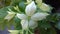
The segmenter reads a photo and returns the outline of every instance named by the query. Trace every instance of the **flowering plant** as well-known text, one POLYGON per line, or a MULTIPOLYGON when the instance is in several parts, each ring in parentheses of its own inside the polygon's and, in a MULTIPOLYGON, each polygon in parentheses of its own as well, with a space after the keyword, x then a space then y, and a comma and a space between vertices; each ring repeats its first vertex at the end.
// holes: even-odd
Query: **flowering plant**
MULTIPOLYGON (((36 1, 31 0, 27 0, 27 4, 26 2, 25 4, 26 1, 21 1, 19 4, 15 6, 11 6, 7 7, 8 9, 7 8, 5 13, 7 14, 1 18, 3 18, 3 21, 0 22, 5 24, 5 25, 9 27, 10 30, 10 26, 13 25, 14 25, 15 29, 18 29, 18 27, 20 31, 21 29, 22 33, 20 34, 34 34, 35 33, 36 34, 35 31, 37 27, 37 31, 40 31, 37 33, 42 34, 50 34, 48 33, 52 34, 56 34, 56 32, 54 28, 52 26, 51 22, 55 22, 54 23, 58 21, 59 19, 59 15, 57 18, 56 14, 52 15, 50 14, 52 9, 54 8, 52 7, 51 6, 46 4, 41 0, 34 0, 36 1), (7 10, 8 10, 8 11, 7 12, 7 10), (52 16, 53 16, 53 17, 52 18, 52 16), (55 16, 56 16, 56 17, 55 18, 55 16), (57 19, 58 19, 58 20, 57 21, 57 19), (4 23, 4 22, 5 22, 6 23, 4 23), (20 27, 21 28, 19 28, 19 27, 20 27)), ((60 26, 58 25, 54 27, 60 26)), ((2 12, 1 11, 1 13, 2 13, 2 12)))

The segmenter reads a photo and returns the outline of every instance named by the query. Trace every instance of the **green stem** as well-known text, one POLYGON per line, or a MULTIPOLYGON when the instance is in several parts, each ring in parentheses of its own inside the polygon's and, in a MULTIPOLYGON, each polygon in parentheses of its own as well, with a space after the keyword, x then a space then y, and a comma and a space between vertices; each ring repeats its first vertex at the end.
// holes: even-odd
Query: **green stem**
POLYGON ((18 9, 16 10, 20 13, 23 13, 18 9))
POLYGON ((29 29, 28 31, 32 34, 33 34, 29 29))
POLYGON ((27 29, 26 34, 28 34, 28 30, 27 29))
POLYGON ((22 34, 24 34, 24 30, 22 28, 22 34))

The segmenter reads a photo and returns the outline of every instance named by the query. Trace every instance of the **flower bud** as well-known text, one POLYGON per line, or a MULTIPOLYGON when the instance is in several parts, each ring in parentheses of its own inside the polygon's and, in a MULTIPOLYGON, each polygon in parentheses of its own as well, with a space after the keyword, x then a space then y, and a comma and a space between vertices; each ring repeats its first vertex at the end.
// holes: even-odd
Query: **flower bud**
POLYGON ((42 3, 42 0, 36 0, 36 2, 38 5, 39 7, 42 3))
POLYGON ((36 21, 45 19, 47 15, 50 15, 47 13, 38 13, 34 14, 31 18, 31 19, 36 21))
POLYGON ((25 11, 28 16, 30 16, 34 14, 36 10, 36 6, 33 0, 31 3, 27 5, 25 11))
POLYGON ((22 29, 24 30, 28 29, 28 20, 21 20, 22 29))
POLYGON ((15 15, 15 13, 13 12, 9 12, 8 10, 8 15, 3 19, 7 19, 9 22, 15 15))
POLYGON ((17 5, 16 7, 13 8, 18 11, 19 13, 20 11, 18 7, 17 5))
POLYGON ((44 3, 42 3, 42 5, 40 7, 41 10, 45 11, 49 11, 53 8, 52 7, 44 3))
POLYGON ((27 16, 25 14, 21 14, 17 13, 17 17, 20 19, 27 19, 27 16))
POLYGON ((36 21, 32 20, 30 20, 29 23, 29 27, 32 29, 36 28, 38 24, 37 23, 36 21))
POLYGON ((27 0, 27 2, 28 4, 32 2, 32 0, 27 0))

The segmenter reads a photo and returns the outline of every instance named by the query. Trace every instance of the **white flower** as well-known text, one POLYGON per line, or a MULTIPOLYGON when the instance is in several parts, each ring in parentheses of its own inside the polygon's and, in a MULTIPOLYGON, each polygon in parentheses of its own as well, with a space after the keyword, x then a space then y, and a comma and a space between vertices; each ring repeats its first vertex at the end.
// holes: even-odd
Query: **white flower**
POLYGON ((36 21, 45 19, 47 15, 50 15, 47 13, 38 13, 34 14, 31 18, 31 19, 36 21))
POLYGON ((7 19, 9 22, 15 15, 15 13, 13 12, 9 12, 8 10, 8 15, 3 19, 7 19))
MULTIPOLYGON (((47 15, 48 16, 50 14, 46 13, 35 13, 36 10, 36 6, 33 0, 31 3, 27 5, 25 11, 26 15, 24 14, 18 14, 17 12, 17 16, 20 20, 21 18, 21 23, 23 30, 25 30, 29 28, 33 29, 37 27, 38 26, 37 21, 45 19, 47 15)), ((47 7, 44 7, 45 9, 42 10, 46 10, 46 8, 47 7)))
POLYGON ((36 3, 40 6, 42 4, 42 0, 36 0, 36 3))
POLYGON ((29 27, 33 29, 37 27, 38 25, 36 21, 32 20, 30 20, 29 23, 29 27))
POLYGON ((25 30, 28 28, 28 20, 21 20, 22 29, 25 30))
POLYGON ((27 4, 28 3, 32 2, 32 0, 27 0, 27 4))
POLYGON ((42 3, 42 5, 40 7, 41 10, 45 11, 49 11, 53 8, 48 5, 44 3, 42 3))
POLYGON ((34 14, 36 10, 36 6, 33 0, 31 3, 27 5, 25 11, 28 16, 30 16, 34 14))
POLYGON ((21 14, 17 13, 17 17, 20 19, 27 19, 27 16, 25 14, 21 14))

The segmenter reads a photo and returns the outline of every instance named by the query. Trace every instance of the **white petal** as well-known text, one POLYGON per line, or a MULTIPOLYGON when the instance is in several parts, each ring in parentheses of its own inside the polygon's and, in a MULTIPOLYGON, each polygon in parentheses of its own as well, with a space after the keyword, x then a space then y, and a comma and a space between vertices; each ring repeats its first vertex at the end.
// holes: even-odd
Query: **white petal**
POLYGON ((28 16, 30 16, 34 14, 36 10, 36 6, 33 0, 31 3, 27 5, 25 11, 28 16))
POLYGON ((15 15, 15 13, 13 12, 8 12, 8 15, 3 19, 7 19, 9 22, 15 15))
POLYGON ((45 11, 49 11, 53 8, 52 7, 44 3, 42 3, 42 5, 40 7, 41 10, 45 11))
POLYGON ((36 0, 36 3, 40 6, 42 4, 42 0, 36 0))
POLYGON ((36 21, 32 20, 30 20, 29 23, 29 27, 33 29, 37 27, 38 25, 36 21))
POLYGON ((28 3, 32 2, 32 0, 27 0, 27 4, 28 3))
POLYGON ((23 30, 26 30, 28 27, 28 20, 22 20, 21 23, 23 30))
POLYGON ((38 13, 34 14, 31 18, 31 19, 36 21, 45 19, 47 15, 50 15, 47 13, 38 13))
POLYGON ((20 19, 27 19, 27 16, 25 14, 21 14, 17 13, 17 17, 20 19))
POLYGON ((7 14, 15 14, 15 12, 6 11, 9 13, 7 14))

